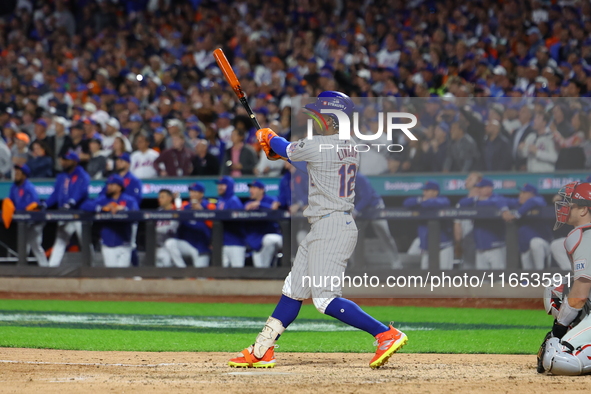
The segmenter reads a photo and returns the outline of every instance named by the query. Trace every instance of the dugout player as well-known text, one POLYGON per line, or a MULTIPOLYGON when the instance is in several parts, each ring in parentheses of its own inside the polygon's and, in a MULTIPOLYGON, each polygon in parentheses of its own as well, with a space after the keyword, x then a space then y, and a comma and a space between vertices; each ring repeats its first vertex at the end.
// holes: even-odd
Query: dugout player
MULTIPOLYGON (((132 247, 131 241, 133 224, 130 222, 106 222, 102 224, 101 235, 102 253, 105 267, 129 267, 131 263, 131 255, 132 247)), ((114 214, 121 211, 130 211, 139 210, 136 200, 132 197, 124 193, 125 186, 124 179, 120 176, 115 174, 110 176, 106 181, 106 195, 100 196, 95 200, 89 200, 82 204, 81 209, 93 212, 108 212, 114 214)))
MULTIPOLYGON (((443 208, 450 207, 450 202, 448 198, 443 196, 439 196, 440 189, 439 184, 433 181, 427 181, 422 187, 423 193, 421 197, 408 197, 403 203, 404 208, 416 208, 418 207, 428 209, 443 208)), ((440 256, 439 254, 440 269, 445 270, 449 270, 453 268, 453 245, 451 233, 451 226, 448 222, 443 222, 441 227, 440 238, 440 256)), ((421 270, 427 270, 429 266, 428 247, 428 227, 426 223, 421 223, 418 227, 418 236, 413 242, 408 250, 408 254, 415 255, 421 254, 421 270)))
MULTIPOLYGON (((125 193, 135 199, 139 208, 141 206, 142 198, 142 182, 130 171, 131 159, 129 152, 123 152, 117 159, 115 163, 115 168, 118 174, 123 178, 125 187, 125 193)), ((136 240, 137 236, 138 224, 134 223, 132 226, 132 264, 135 266, 139 265, 137 250, 137 244, 136 240)))
POLYGON ((286 158, 301 167, 305 163, 310 179, 308 206, 304 212, 311 226, 311 230, 299 246, 292 268, 284 283, 282 297, 252 346, 245 349, 236 357, 228 361, 231 367, 253 367, 266 368, 275 366, 274 346, 277 339, 296 318, 300 310, 303 300, 311 297, 318 311, 333 317, 347 324, 367 332, 376 338, 377 352, 370 362, 370 367, 377 368, 381 366, 407 342, 407 336, 390 325, 389 327, 373 318, 351 301, 343 298, 340 286, 328 286, 305 284, 304 276, 319 278, 325 276, 342 277, 357 240, 357 229, 351 213, 354 207, 355 179, 360 159, 349 140, 338 140, 338 121, 330 115, 321 115, 322 110, 339 109, 351 117, 355 106, 349 97, 339 92, 326 91, 321 93, 313 104, 305 105, 307 109, 316 115, 323 126, 319 136, 290 143, 268 128, 257 130, 257 138, 268 157, 273 159, 286 158), (320 144, 338 145, 344 149, 338 150, 328 149, 320 151, 320 144))
POLYGON ((571 225, 575 228, 569 233, 564 243, 565 248, 573 268, 573 280, 570 292, 565 285, 547 289, 544 301, 547 313, 555 317, 552 331, 548 333, 538 353, 538 373, 548 372, 557 375, 579 375, 591 373, 591 302, 589 298, 591 290, 591 230, 591 183, 572 182, 563 187, 559 193, 563 200, 555 203, 556 213, 556 219, 555 230, 566 224, 571 225))
MULTIPOLYGON (((79 209, 88 197, 88 188, 90 184, 90 177, 86 172, 79 164, 80 160, 78 156, 75 152, 71 151, 61 157, 60 162, 63 172, 59 174, 56 179, 53 192, 43 205, 49 208, 56 206, 59 210, 79 209)), ((69 222, 58 222, 55 241, 52 249, 52 253, 48 263, 49 267, 55 267, 60 265, 67 246, 75 231, 80 243, 82 239, 81 233, 82 229, 81 222, 75 221, 69 222)))
MULTIPOLYGON (((482 270, 489 269, 504 269, 506 265, 505 225, 502 221, 482 219, 475 219, 474 224, 473 233, 476 246, 476 269, 482 270)), ((495 207, 502 210, 506 210, 506 202, 504 197, 493 193, 494 183, 489 179, 484 178, 474 186, 478 189, 478 194, 473 197, 468 197, 461 199, 458 203, 458 207, 495 207)))
MULTIPOLYGON (((172 259, 173 263, 177 266, 185 266, 184 258, 189 258, 194 267, 205 267, 209 266, 211 250, 210 247, 212 231, 212 223, 208 221, 198 220, 182 221, 178 229, 176 237, 172 237, 166 240, 165 245, 172 259)), ((204 197, 205 187, 201 182, 197 182, 189 186, 189 193, 190 199, 189 203, 184 206, 182 210, 211 210, 215 209, 215 204, 208 202, 204 197)))
MULTIPOLYGON (((454 222, 454 236, 455 248, 454 253, 456 258, 461 258, 463 268, 469 269, 473 269, 475 265, 476 247, 473 234, 473 228, 474 224, 472 220, 468 219, 456 219, 454 222)), ((469 191, 467 197, 477 197, 479 192, 475 185, 481 181, 483 177, 482 173, 476 172, 471 172, 467 177, 464 183, 465 189, 469 191)))
MULTIPOLYGON (((267 268, 272 266, 277 254, 283 246, 283 239, 281 235, 278 223, 270 221, 252 221, 247 223, 247 229, 245 239, 247 246, 251 248, 252 254, 253 266, 257 268, 267 268)), ((246 211, 263 210, 277 210, 280 204, 275 198, 266 195, 265 190, 265 186, 261 181, 257 180, 248 184, 251 199, 245 204, 246 211)))
MULTIPOLYGON (((8 198, 12 201, 16 210, 25 210, 30 211, 35 209, 41 204, 37 193, 33 185, 28 179, 30 172, 28 165, 14 165, 14 182, 11 186, 8 198)), ((42 238, 44 223, 35 222, 27 223, 26 235, 27 243, 27 256, 31 250, 37 261, 39 266, 45 267, 48 266, 48 261, 42 246, 42 238)))
MULTIPOLYGON (((224 222, 222 257, 222 267, 244 268, 246 247, 244 237, 244 230, 243 223, 235 221, 224 222)), ((218 210, 243 210, 244 206, 238 197, 234 193, 234 180, 229 176, 224 176, 216 182, 219 196, 216 208, 218 210)))
MULTIPOLYGON (((173 262, 170 251, 166 246, 166 242, 176 236, 179 226, 179 222, 175 220, 158 220, 156 223, 156 267, 170 267, 173 262)), ((168 189, 161 189, 158 194, 158 199, 159 211, 171 211, 177 209, 174 203, 175 195, 168 189)), ((187 267, 182 259, 180 262, 176 261, 173 264, 178 267, 187 267)))
POLYGON ((519 225, 518 230, 518 242, 521 255, 521 262, 524 270, 542 270, 550 265, 550 241, 552 237, 551 230, 545 220, 538 220, 531 218, 521 218, 531 211, 547 206, 544 198, 538 195, 537 188, 529 184, 524 184, 520 189, 519 197, 515 199, 506 199, 508 208, 512 209, 511 211, 507 210, 502 213, 503 220, 508 221, 518 220, 519 225))
POLYGON ((353 216, 356 219, 361 218, 365 219, 360 226, 364 226, 370 225, 388 254, 390 263, 392 269, 401 269, 402 265, 397 246, 395 241, 391 235, 387 220, 378 218, 379 211, 385 209, 384 200, 380 197, 372 186, 368 178, 362 174, 358 172, 355 182, 355 194, 353 216))

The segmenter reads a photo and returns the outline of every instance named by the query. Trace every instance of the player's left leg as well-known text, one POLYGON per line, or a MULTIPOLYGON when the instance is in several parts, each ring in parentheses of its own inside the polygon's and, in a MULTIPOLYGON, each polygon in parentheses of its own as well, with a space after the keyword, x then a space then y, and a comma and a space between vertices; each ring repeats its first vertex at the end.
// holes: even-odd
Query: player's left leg
POLYGON ((164 246, 162 249, 166 250, 169 256, 171 262, 177 267, 186 267, 186 264, 183 258, 182 251, 180 246, 181 240, 174 238, 169 238, 164 242, 164 246))
POLYGON ((443 270, 452 270, 453 268, 454 256, 454 251, 453 246, 449 246, 441 249, 440 252, 439 261, 440 269, 443 270))
POLYGON ((132 250, 131 246, 120 246, 116 247, 117 251, 117 266, 122 268, 126 268, 131 266, 131 260, 132 250))
POLYGON ((44 224, 36 223, 29 223, 27 230, 27 240, 33 254, 37 260, 39 266, 44 267, 48 266, 48 261, 44 250, 42 246, 42 236, 44 224))
POLYGON ((262 240, 262 248, 258 251, 253 251, 252 255, 253 263, 254 267, 259 268, 267 268, 271 266, 274 259, 278 251, 282 248, 283 244, 283 239, 281 235, 277 234, 266 234, 262 240))
POLYGON ((502 270, 506 268, 506 247, 495 248, 491 249, 486 252, 489 266, 494 270, 502 270))
POLYGON ((402 267, 401 259, 399 253, 396 243, 390 232, 387 221, 383 219, 379 220, 371 220, 371 224, 374 231, 380 240, 382 244, 386 247, 387 251, 390 256, 391 266, 392 269, 401 269, 402 267))
POLYGON ((536 269, 541 271, 546 267, 550 253, 550 247, 549 243, 545 240, 541 238, 537 237, 530 240, 530 249, 532 257, 533 264, 536 269))
POLYGON ((300 311, 303 299, 310 298, 311 294, 310 288, 304 284, 303 277, 308 274, 308 239, 315 236, 312 230, 302 241, 298 249, 291 271, 286 278, 282 290, 282 295, 273 313, 268 319, 263 329, 256 338, 255 343, 244 350, 235 357, 229 361, 228 365, 232 367, 257 368, 270 368, 276 365, 274 353, 275 342, 284 331, 296 318, 300 311))
POLYGON ((367 332, 376 338, 377 351, 370 363, 370 367, 377 368, 386 363, 391 356, 407 342, 407 338, 405 334, 395 329, 392 325, 388 327, 365 312, 353 302, 342 297, 342 284, 333 278, 342 279, 346 268, 347 261, 354 251, 357 240, 357 229, 349 216, 339 214, 318 221, 314 226, 321 236, 310 241, 309 246, 309 271, 313 278, 320 278, 331 277, 330 284, 323 283, 319 286, 313 285, 311 289, 314 304, 318 311, 333 317, 349 325, 367 332))

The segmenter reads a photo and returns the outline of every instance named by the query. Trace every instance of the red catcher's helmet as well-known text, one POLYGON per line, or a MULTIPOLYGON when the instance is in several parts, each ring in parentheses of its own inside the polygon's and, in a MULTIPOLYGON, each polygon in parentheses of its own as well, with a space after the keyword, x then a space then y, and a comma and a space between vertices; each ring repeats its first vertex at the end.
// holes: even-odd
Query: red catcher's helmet
POLYGON ((558 193, 563 199, 560 201, 555 202, 556 222, 554 226, 554 230, 558 229, 568 221, 572 204, 575 204, 579 206, 586 206, 591 208, 591 183, 571 182, 563 187, 558 193))

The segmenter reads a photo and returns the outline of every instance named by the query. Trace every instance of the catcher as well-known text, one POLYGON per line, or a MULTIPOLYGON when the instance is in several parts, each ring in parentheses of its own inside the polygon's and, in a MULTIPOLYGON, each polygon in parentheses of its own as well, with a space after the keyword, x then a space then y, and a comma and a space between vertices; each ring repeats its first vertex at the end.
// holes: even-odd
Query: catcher
POLYGON ((591 289, 591 230, 591 195, 591 183, 585 183, 574 182, 566 185, 558 192, 562 199, 556 202, 556 221, 554 231, 566 223, 574 227, 565 240, 564 245, 573 269, 573 281, 570 289, 564 284, 558 287, 546 289, 544 301, 547 313, 555 317, 553 328, 547 335, 538 353, 538 365, 537 369, 539 373, 547 372, 556 375, 583 375, 591 372, 591 302, 589 298, 591 289))

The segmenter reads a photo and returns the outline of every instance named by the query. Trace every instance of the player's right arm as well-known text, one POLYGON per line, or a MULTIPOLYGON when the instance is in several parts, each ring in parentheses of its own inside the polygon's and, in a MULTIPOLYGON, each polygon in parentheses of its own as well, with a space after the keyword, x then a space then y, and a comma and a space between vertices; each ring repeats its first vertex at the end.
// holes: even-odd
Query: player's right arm
POLYGON ((410 198, 406 198, 403 203, 403 207, 410 208, 414 207, 419 206, 421 201, 422 201, 422 197, 408 197, 410 198))

